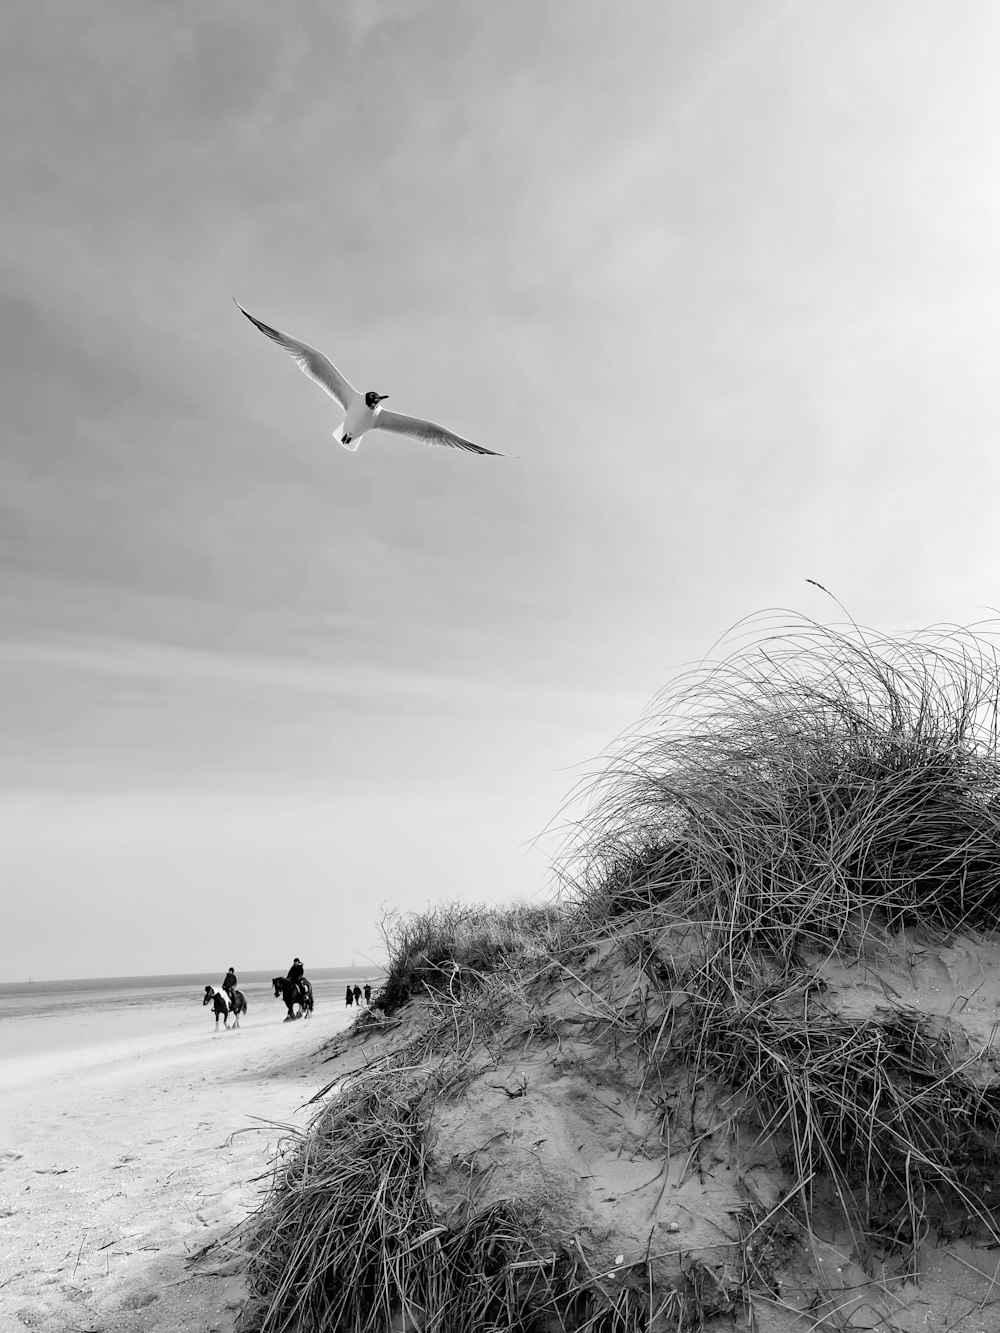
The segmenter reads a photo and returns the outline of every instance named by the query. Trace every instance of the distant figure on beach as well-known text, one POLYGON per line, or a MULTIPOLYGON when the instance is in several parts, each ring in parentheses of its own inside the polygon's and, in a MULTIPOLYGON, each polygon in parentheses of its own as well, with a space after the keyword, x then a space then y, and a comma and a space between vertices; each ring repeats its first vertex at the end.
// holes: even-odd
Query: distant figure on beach
POLYGON ((372 989, 370 984, 366 983, 364 987, 364 997, 366 1005, 370 1006, 372 989))
POLYGON ((352 989, 349 984, 346 989, 346 1006, 350 1007, 353 1003, 353 993, 352 989))
POLYGON ((296 956, 287 974, 287 980, 294 982, 299 982, 304 975, 304 967, 300 959, 296 956))
POLYGON ((356 1005, 360 1006, 361 998, 362 994, 361 989, 357 984, 354 985, 353 992, 354 1001, 356 1005))
POLYGON ((231 1003, 238 985, 238 979, 234 969, 231 965, 222 983, 222 989, 228 993, 231 1003))

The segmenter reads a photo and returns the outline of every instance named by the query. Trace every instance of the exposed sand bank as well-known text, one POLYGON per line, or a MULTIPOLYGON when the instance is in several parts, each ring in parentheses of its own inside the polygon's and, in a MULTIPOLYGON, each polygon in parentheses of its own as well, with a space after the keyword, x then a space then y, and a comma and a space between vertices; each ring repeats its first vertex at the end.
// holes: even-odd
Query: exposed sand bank
POLYGON ((5 1026, 0 1065, 0 1331, 30 1329, 48 1333, 201 1333, 232 1330, 243 1292, 235 1260, 218 1241, 255 1206, 267 1184, 268 1166, 284 1125, 303 1125, 308 1116, 297 1109, 330 1078, 330 1068, 314 1056, 323 1042, 352 1021, 355 1010, 323 1004, 309 1020, 287 1024, 276 1001, 272 1011, 255 1007, 238 1032, 214 1032, 208 1011, 192 1010, 190 1021, 164 1029, 144 1015, 89 1015, 85 1018, 87 1046, 60 1051, 58 1033, 39 1030, 51 1018, 5 1026))
MULTIPOLYGON (((697 974, 683 971, 686 936, 650 921, 639 957, 625 933, 519 969, 501 967, 461 986, 450 969, 438 991, 414 995, 393 1015, 331 1043, 328 1078, 345 1080, 313 1127, 307 1159, 273 1197, 259 1258, 251 1257, 251 1328, 427 1329, 443 1308, 470 1327, 514 1326, 526 1310, 584 1328, 603 1309, 609 1327, 658 1333, 703 1326, 760 1333, 880 1327, 898 1333, 996 1333, 1000 1328, 996 1158, 987 1140, 995 1097, 1000 979, 1000 935, 967 931, 936 940, 923 930, 871 935, 857 958, 818 957, 763 1001, 747 982, 728 994, 733 1040, 775 1042, 768 1020, 809 1035, 813 1051, 788 1062, 790 1084, 806 1070, 820 1087, 825 1038, 834 1031, 838 1055, 831 1078, 863 1112, 873 1087, 902 1117, 937 1087, 951 1087, 953 1119, 982 1097, 983 1155, 946 1164, 967 1189, 965 1198, 933 1175, 914 1229, 899 1194, 867 1230, 856 1186, 849 1218, 829 1175, 813 1169, 806 1209, 789 1131, 779 1125, 781 1097, 717 1085, 711 1089, 686 1081, 693 1034, 712 1041, 712 1030, 684 1019, 698 1001, 697 974), (912 1045, 874 1075, 850 1033, 852 1022, 877 1022, 886 1045, 897 1020, 912 1045), (365 1187, 377 1161, 385 1189, 365 1187), (930 1049, 935 1061, 928 1074, 917 1057, 930 1049)), ((890 1170, 892 1145, 873 1119, 869 1150, 890 1170)), ((921 1160, 935 1160, 934 1120, 927 1118, 921 1160)), ((839 1121, 848 1135, 855 1125, 846 1112, 839 1121)))

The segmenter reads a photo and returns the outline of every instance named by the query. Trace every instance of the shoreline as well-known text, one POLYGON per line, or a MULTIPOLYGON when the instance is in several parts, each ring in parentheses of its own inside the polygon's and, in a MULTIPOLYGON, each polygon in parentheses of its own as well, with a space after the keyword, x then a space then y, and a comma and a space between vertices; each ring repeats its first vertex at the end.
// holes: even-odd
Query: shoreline
MULTIPOLYGON (((354 1020, 355 1012, 330 1000, 309 1019, 287 1024, 276 1011, 252 1013, 237 1031, 214 1030, 207 1011, 160 1025, 146 1017, 143 1032, 110 1013, 90 1016, 95 1040, 71 1050, 32 1051, 30 1036, 0 1060, 0 1120, 6 1126, 0 1163, 0 1329, 24 1327, 46 1333, 99 1329, 103 1333, 231 1333, 244 1296, 239 1264, 220 1242, 255 1208, 268 1189, 275 1150, 290 1130, 304 1128, 315 1109, 302 1107, 330 1078, 319 1050, 354 1020)), ((25 1027, 41 1036, 39 1025, 57 1020, 39 1019, 25 1027)))

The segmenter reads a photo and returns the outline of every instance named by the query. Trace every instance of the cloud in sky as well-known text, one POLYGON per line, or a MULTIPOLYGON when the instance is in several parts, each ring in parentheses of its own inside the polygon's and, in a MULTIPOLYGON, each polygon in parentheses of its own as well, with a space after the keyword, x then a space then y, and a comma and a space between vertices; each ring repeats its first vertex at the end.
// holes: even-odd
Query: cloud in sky
POLYGON ((545 857, 527 849, 585 766, 667 677, 742 615, 776 602, 830 615, 805 576, 830 585, 857 618, 888 629, 975 618, 997 598, 995 543, 1000 192, 997 10, 984 2, 955 13, 925 2, 800 7, 772 0, 682 0, 675 4, 452 0, 275 6, 252 0, 146 7, 110 0, 74 7, 38 0, 6 6, 0 21, 0 107, 6 224, 0 233, 0 723, 0 875, 20 889, 20 926, 0 957, 0 977, 187 969, 215 959, 270 966, 275 904, 298 902, 317 965, 374 945, 373 904, 537 892, 545 857), (353 381, 519 460, 475 459, 373 435, 353 457, 332 444, 333 405, 234 310, 233 295, 258 316, 324 348, 353 381))

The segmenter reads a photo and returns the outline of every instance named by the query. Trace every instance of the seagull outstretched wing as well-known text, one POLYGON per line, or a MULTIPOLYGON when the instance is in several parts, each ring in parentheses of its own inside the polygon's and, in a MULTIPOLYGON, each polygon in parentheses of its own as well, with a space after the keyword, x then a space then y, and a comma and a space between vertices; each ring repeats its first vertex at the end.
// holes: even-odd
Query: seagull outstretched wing
POLYGON ((351 404, 360 395, 324 354, 305 343, 260 322, 236 302, 238 308, 257 328, 291 355, 303 372, 334 398, 346 412, 351 404))
POLYGON ((382 409, 378 414, 373 429, 386 431, 416 439, 428 445, 451 447, 481 455, 504 456, 499 453, 473 443, 434 423, 382 409))

